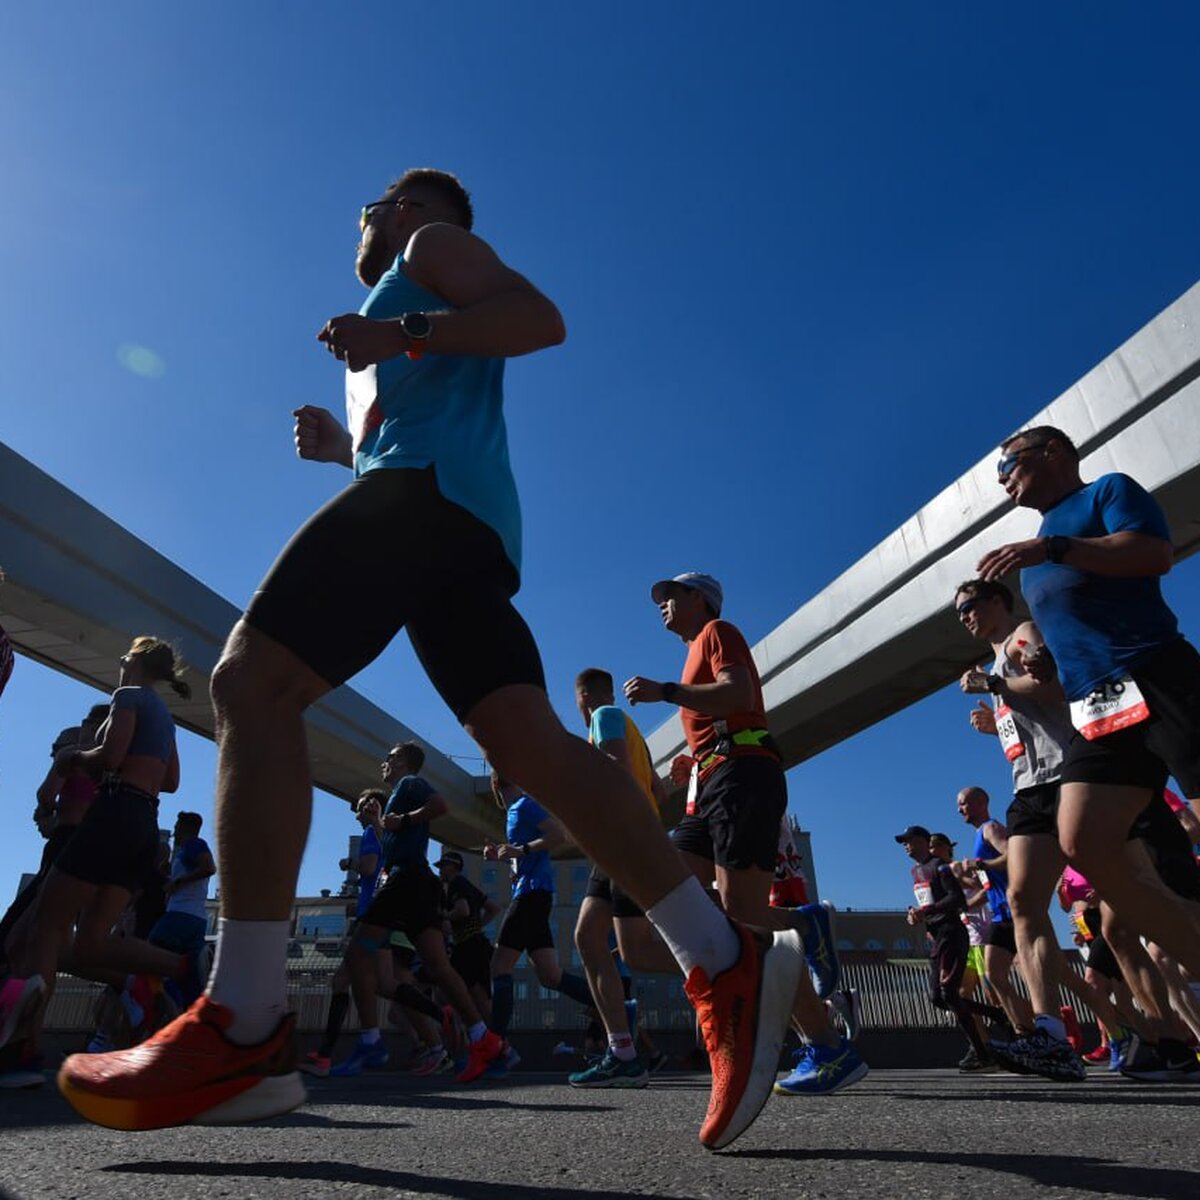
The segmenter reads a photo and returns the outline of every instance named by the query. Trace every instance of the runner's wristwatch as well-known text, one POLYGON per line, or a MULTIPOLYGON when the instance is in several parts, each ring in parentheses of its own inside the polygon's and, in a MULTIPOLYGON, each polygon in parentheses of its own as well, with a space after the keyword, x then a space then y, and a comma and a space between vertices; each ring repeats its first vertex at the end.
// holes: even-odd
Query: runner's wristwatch
POLYGON ((412 345, 405 352, 410 359, 417 360, 424 354, 424 345, 430 337, 432 332, 432 322, 426 313, 415 311, 402 314, 398 321, 402 330, 412 345))
POLYGON ((1062 535, 1051 535, 1046 538, 1046 556, 1048 563, 1061 564, 1070 548, 1070 538, 1062 535))

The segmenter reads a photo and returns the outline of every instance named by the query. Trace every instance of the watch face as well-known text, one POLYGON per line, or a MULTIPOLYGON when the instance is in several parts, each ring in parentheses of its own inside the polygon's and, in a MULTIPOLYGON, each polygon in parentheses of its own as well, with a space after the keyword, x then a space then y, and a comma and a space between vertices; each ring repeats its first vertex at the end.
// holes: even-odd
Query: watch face
POLYGON ((402 324, 405 334, 410 338, 416 340, 422 340, 430 337, 431 327, 431 322, 426 314, 421 312, 404 313, 402 324))

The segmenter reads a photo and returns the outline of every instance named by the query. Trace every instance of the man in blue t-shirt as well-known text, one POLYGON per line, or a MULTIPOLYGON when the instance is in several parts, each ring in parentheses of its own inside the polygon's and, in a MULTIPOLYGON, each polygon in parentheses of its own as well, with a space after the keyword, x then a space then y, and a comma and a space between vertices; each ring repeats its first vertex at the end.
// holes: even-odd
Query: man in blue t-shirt
MULTIPOLYGON (((355 1075, 364 1067, 383 1065, 388 1060, 377 1023, 378 995, 376 956, 387 948, 391 931, 401 931, 412 943, 430 981, 439 988, 465 1024, 472 1045, 484 1039, 495 1042, 496 1052, 474 1072, 464 1070, 457 1078, 466 1083, 482 1074, 488 1064, 502 1057, 508 1047, 490 1033, 461 976, 451 967, 442 928, 442 886, 428 863, 429 823, 446 812, 446 802, 419 773, 424 763, 424 749, 413 741, 394 746, 381 766, 382 778, 392 791, 374 826, 382 849, 382 865, 388 880, 379 888, 360 919, 348 953, 353 995, 363 1028, 353 1054, 333 1072, 340 1075, 355 1075)), ((413 987, 399 983, 392 997, 437 1020, 443 1012, 413 987)))
MULTIPOLYGON (((512 971, 523 953, 527 953, 542 987, 562 993, 590 1010, 594 1001, 585 978, 563 970, 555 946, 549 921, 554 899, 554 871, 549 852, 567 841, 563 827, 536 801, 492 771, 492 789, 497 803, 506 808, 506 839, 503 843, 484 842, 484 859, 509 862, 512 873, 512 901, 501 924, 492 961, 492 1028, 504 1038, 513 1013, 514 989, 512 971)), ((507 1055, 505 1063, 492 1069, 492 1075, 520 1061, 514 1052, 507 1055)))
POLYGON ((1196 975, 1200 970, 1200 894, 1185 899, 1153 884, 1153 864, 1142 840, 1128 841, 1136 822, 1172 773, 1189 799, 1200 799, 1200 655, 1178 632, 1175 617, 1162 598, 1158 579, 1172 567, 1174 553, 1166 517, 1152 496, 1127 475, 1108 474, 1086 485, 1081 478, 1078 450, 1064 432, 1048 425, 1021 431, 1003 443, 998 480, 1018 506, 1036 509, 1043 517, 1037 537, 991 550, 979 563, 980 575, 989 582, 1020 568, 1021 585, 1045 644, 1023 647, 1023 664, 1036 676, 1058 672, 1076 730, 1063 763, 1058 826, 1062 850, 1127 925, 1158 943, 1196 975))

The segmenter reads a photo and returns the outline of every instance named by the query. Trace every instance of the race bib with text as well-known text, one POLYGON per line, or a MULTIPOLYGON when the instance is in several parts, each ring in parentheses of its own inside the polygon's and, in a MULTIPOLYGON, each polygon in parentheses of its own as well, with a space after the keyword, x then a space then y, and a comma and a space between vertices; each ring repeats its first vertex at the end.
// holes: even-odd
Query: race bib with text
POLYGON ((1006 759, 1011 762, 1027 753, 1023 744, 1010 707, 1006 703, 997 707, 995 711, 995 719, 997 734, 1000 740, 1006 759))
POLYGON ((1070 702, 1071 723, 1089 742, 1145 721, 1151 716, 1148 706, 1136 682, 1130 676, 1114 682, 1103 684, 1085 698, 1070 702))

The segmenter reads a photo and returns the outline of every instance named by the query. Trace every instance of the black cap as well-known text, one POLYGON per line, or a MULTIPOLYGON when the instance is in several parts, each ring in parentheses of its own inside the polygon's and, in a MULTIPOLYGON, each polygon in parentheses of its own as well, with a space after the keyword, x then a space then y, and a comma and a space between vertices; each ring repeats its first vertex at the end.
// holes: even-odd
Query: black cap
POLYGON ((923 837, 927 839, 930 837, 930 832, 924 827, 916 824, 909 826, 901 833, 895 836, 896 843, 903 843, 910 840, 915 837, 923 837))
POLYGON ((461 869, 464 867, 464 860, 460 853, 453 851, 449 851, 444 853, 440 859, 434 864, 437 868, 445 865, 454 865, 461 869))

